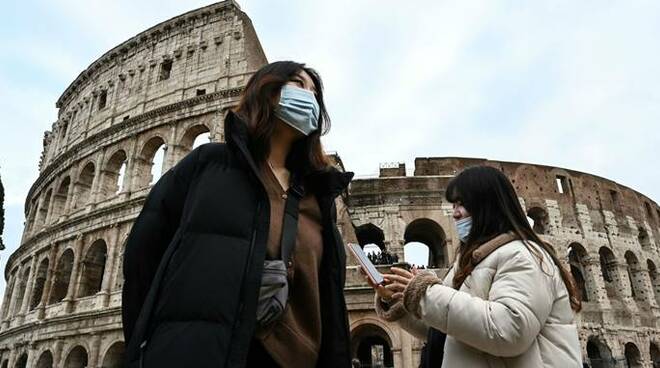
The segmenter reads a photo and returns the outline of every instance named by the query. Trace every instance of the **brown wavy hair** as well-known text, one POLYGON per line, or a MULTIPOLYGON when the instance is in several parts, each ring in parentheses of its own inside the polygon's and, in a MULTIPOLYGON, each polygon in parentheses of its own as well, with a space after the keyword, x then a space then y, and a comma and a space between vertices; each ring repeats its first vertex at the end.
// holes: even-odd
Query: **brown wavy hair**
POLYGON ((515 189, 509 180, 501 171, 489 166, 475 166, 464 170, 448 184, 445 196, 449 202, 462 204, 472 217, 472 226, 466 242, 460 242, 458 263, 453 280, 454 287, 458 289, 468 275, 469 276, 476 265, 472 260, 472 254, 479 246, 500 234, 513 232, 538 259, 542 263, 544 258, 538 249, 530 245, 529 241, 536 243, 547 252, 559 270, 563 281, 568 291, 571 308, 576 312, 581 311, 581 299, 574 280, 571 274, 561 263, 552 245, 544 241, 533 231, 519 202, 515 189))
POLYGON ((248 146, 255 160, 259 163, 264 163, 270 151, 270 142, 275 128, 274 119, 274 110, 278 102, 278 98, 281 88, 295 76, 304 71, 312 78, 316 91, 316 98, 320 108, 319 128, 307 136, 295 142, 287 159, 287 168, 296 172, 323 169, 330 166, 330 161, 324 152, 320 137, 328 132, 330 128, 330 119, 323 98, 323 84, 318 72, 304 64, 291 61, 279 61, 265 65, 252 75, 244 89, 240 102, 234 111, 248 126, 249 138, 248 146))

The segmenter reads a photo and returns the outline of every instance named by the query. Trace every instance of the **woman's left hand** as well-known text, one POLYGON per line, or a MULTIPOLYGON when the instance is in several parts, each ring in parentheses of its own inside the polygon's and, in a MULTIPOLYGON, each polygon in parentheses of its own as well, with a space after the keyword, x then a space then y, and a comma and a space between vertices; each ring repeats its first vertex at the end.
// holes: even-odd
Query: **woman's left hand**
POLYGON ((388 284, 386 287, 394 293, 392 296, 393 299, 400 299, 403 297, 403 293, 406 287, 410 281, 417 274, 417 269, 413 267, 412 272, 397 267, 393 267, 389 269, 393 272, 390 274, 384 274, 383 276, 388 284))

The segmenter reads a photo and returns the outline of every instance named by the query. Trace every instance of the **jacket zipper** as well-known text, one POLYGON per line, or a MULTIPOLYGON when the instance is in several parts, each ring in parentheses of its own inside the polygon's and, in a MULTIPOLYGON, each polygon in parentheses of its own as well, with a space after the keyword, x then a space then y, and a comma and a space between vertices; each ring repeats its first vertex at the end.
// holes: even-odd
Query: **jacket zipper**
MULTIPOLYGON (((255 214, 255 218, 250 243, 250 247, 247 260, 246 260, 244 268, 243 273, 247 278, 248 271, 251 264, 252 257, 255 244, 256 240, 256 236, 258 221, 258 217, 261 210, 261 202, 258 200, 255 214)), ((245 288, 244 288, 246 280, 244 279, 242 282, 240 294, 240 300, 235 316, 231 332, 235 331, 237 324, 240 319, 240 315, 244 308, 244 295, 243 295, 245 288)), ((227 358, 229 358, 231 354, 227 354, 227 358)))

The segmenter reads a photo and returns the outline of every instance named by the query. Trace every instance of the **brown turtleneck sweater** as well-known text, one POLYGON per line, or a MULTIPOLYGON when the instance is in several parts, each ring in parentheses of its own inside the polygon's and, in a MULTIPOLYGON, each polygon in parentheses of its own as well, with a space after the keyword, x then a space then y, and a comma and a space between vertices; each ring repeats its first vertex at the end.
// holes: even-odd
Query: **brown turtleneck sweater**
MULTIPOLYGON (((303 368, 316 366, 321 340, 321 312, 318 277, 323 249, 321 218, 320 208, 314 195, 308 193, 300 202, 299 208, 298 231, 292 258, 293 266, 289 273, 289 297, 287 306, 281 319, 268 329, 258 331, 257 336, 273 359, 282 367, 303 368)), ((267 247, 267 259, 280 259, 280 244, 285 202, 284 190, 267 164, 262 169, 262 179, 268 193, 270 204, 270 226, 267 247)))

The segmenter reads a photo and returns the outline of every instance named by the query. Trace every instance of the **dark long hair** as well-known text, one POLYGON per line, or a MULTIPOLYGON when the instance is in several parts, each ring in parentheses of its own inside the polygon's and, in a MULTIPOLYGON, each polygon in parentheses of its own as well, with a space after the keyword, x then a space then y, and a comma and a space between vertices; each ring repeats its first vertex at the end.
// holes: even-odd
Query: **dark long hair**
POLYGON ((523 241, 528 249, 542 262, 543 258, 538 249, 529 245, 528 240, 536 243, 547 252, 560 271, 562 279, 568 291, 571 306, 574 311, 579 312, 581 308, 580 297, 571 274, 561 263, 552 245, 544 241, 533 231, 519 202, 515 189, 509 180, 501 171, 489 166, 475 166, 464 170, 449 183, 446 190, 446 199, 452 203, 461 203, 470 214, 472 218, 472 226, 466 242, 460 244, 458 267, 455 273, 453 281, 454 287, 459 287, 475 266, 472 261, 472 254, 480 245, 503 233, 513 232, 523 241))
POLYGON ((245 88, 241 99, 234 111, 243 120, 247 123, 249 135, 249 148, 255 160, 260 163, 264 163, 270 151, 270 143, 275 127, 274 120, 274 110, 278 102, 277 97, 282 87, 291 79, 303 70, 312 78, 316 91, 316 98, 320 108, 319 128, 308 136, 297 141, 293 145, 287 161, 287 168, 294 170, 310 170, 326 168, 330 162, 324 153, 320 138, 330 130, 330 119, 325 106, 323 96, 323 86, 321 78, 315 70, 308 67, 304 64, 291 61, 279 61, 265 65, 252 75, 245 88))

